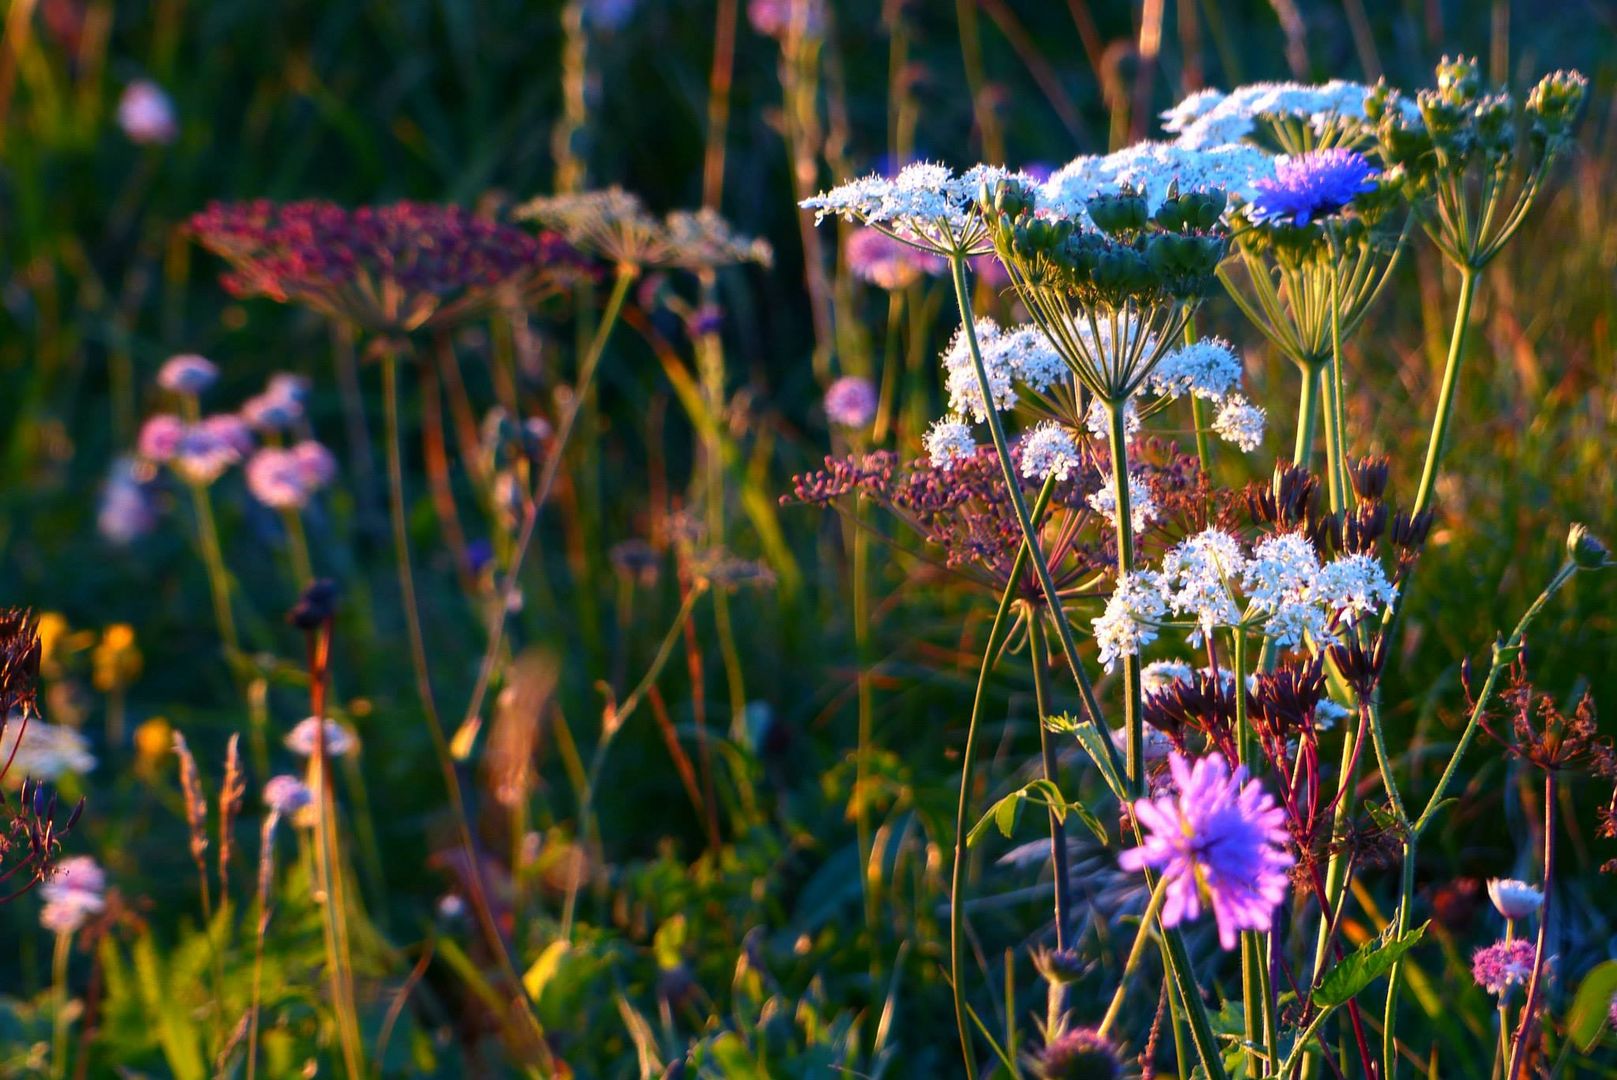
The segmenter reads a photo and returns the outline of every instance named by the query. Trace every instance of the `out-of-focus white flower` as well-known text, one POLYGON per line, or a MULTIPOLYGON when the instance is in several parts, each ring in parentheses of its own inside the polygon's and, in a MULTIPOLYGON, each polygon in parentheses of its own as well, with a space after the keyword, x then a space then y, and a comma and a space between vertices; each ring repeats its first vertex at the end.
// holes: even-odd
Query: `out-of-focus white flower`
POLYGON ((73 934, 90 916, 105 910, 105 871, 90 856, 73 856, 60 861, 51 877, 40 885, 40 894, 45 903, 41 913, 41 924, 45 928, 59 934, 73 934))
MULTIPOLYGON (((297 724, 285 738, 285 744, 292 752, 304 757, 314 756, 321 723, 314 717, 308 717, 297 724)), ((328 755, 336 757, 347 756, 358 748, 358 738, 348 729, 334 720, 327 718, 324 722, 325 747, 328 755)))
POLYGON ((0 736, 0 764, 11 760, 11 767, 4 778, 9 785, 19 785, 25 777, 53 781, 65 775, 89 773, 97 766, 97 759, 89 750, 88 742, 77 730, 43 721, 36 716, 30 717, 25 724, 21 715, 13 713, 0 736))

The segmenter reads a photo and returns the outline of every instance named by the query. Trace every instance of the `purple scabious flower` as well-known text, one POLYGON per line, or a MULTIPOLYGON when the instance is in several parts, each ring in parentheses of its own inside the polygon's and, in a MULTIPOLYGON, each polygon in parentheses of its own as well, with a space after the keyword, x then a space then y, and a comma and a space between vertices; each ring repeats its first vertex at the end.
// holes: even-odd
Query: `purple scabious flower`
POLYGON ((198 424, 185 426, 167 462, 188 482, 205 486, 213 482, 228 469, 242 460, 245 454, 221 426, 205 422, 198 424))
POLYGON ((164 413, 150 417, 142 426, 137 436, 136 447, 139 456, 153 463, 165 463, 172 459, 187 429, 185 422, 175 415, 164 413))
POLYGON ((180 354, 172 357, 160 367, 156 380, 159 386, 168 391, 189 396, 196 396, 206 391, 216 382, 219 374, 217 366, 199 354, 180 354))
POLYGON ((165 145, 173 142, 178 135, 178 125, 172 100, 162 87, 149 79, 137 79, 126 86, 120 98, 116 113, 117 122, 130 140, 141 145, 165 145))
POLYGON ((1512 984, 1526 984, 1533 972, 1536 960, 1536 947, 1533 941, 1525 938, 1516 938, 1508 941, 1503 940, 1479 949, 1473 954, 1472 971, 1475 982, 1492 994, 1504 995, 1512 984))
POLYGON ((825 394, 824 405, 827 416, 833 424, 847 428, 864 428, 874 420, 878 405, 877 391, 871 381, 863 377, 850 375, 841 377, 833 382, 825 394))
POLYGON ((1269 931, 1275 909, 1285 897, 1293 857, 1287 850, 1284 812, 1256 780, 1249 780, 1243 765, 1231 770, 1222 755, 1214 753, 1193 762, 1176 752, 1169 759, 1176 793, 1135 801, 1132 812, 1147 831, 1142 844, 1121 854, 1120 865, 1131 872, 1151 867, 1164 875, 1167 891, 1161 919, 1167 927, 1198 918, 1205 904, 1213 910, 1222 948, 1232 949, 1241 930, 1269 931))
POLYGON ((1256 180, 1256 193, 1250 204, 1251 219, 1258 224, 1278 223, 1304 226, 1315 220, 1335 213, 1351 203, 1357 195, 1374 190, 1378 173, 1362 154, 1340 147, 1294 155, 1282 155, 1275 158, 1275 177, 1256 180))
POLYGON ((304 473, 293 451, 277 447, 266 447, 256 452, 248 461, 244 470, 248 491, 261 503, 275 510, 298 510, 305 505, 311 492, 304 473))
POLYGON ((875 228, 861 227, 850 232, 845 250, 849 268, 856 278, 890 291, 905 288, 926 275, 939 276, 947 266, 942 258, 903 242, 875 228))
POLYGON ((263 790, 263 801, 272 812, 284 816, 295 813, 312 803, 312 792, 304 782, 295 776, 284 774, 275 776, 266 781, 263 790))
POLYGON ((322 444, 314 440, 304 440, 295 444, 288 451, 301 474, 303 483, 309 493, 324 489, 335 479, 337 471, 336 460, 330 451, 322 444))
POLYGON ((1052 1038, 1030 1062, 1034 1075, 1044 1080, 1119 1080, 1124 1073, 1117 1049, 1110 1039, 1091 1028, 1072 1028, 1052 1038))
POLYGON ((138 468, 132 459, 122 458, 115 464, 103 490, 97 512, 98 529, 104 538, 117 545, 126 545, 150 531, 156 525, 157 513, 138 468))
POLYGON ((235 452, 238 456, 244 458, 254 450, 254 437, 250 428, 244 420, 235 414, 223 413, 205 417, 198 426, 212 437, 235 452))

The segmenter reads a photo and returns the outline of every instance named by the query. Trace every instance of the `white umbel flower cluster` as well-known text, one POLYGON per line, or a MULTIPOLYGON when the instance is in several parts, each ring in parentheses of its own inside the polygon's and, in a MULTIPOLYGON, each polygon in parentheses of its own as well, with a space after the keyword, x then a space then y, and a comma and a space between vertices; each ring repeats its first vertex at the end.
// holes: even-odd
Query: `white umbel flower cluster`
POLYGON ((1110 671, 1120 657, 1138 655, 1140 648, 1156 640, 1158 627, 1167 612, 1160 576, 1150 571, 1141 571, 1121 577, 1102 614, 1093 621, 1095 638, 1100 648, 1099 659, 1105 670, 1110 671))
POLYGON ((1069 481, 1081 466, 1082 460, 1077 443, 1070 430, 1055 421, 1046 421, 1033 428, 1023 439, 1021 445, 1021 471, 1023 476, 1043 480, 1053 477, 1059 481, 1069 481))
POLYGON ((872 175, 844 183, 801 202, 799 206, 816 211, 816 225, 829 214, 877 227, 921 249, 947 254, 962 246, 975 255, 990 250, 985 232, 973 225, 974 204, 983 183, 991 187, 1002 179, 1015 178, 1031 184, 1029 178, 996 166, 977 165, 958 175, 945 165, 924 162, 907 165, 894 177, 872 175))
POLYGON ((1153 370, 1146 384, 1146 389, 1157 396, 1175 398, 1191 395, 1204 400, 1220 401, 1240 385, 1243 373, 1243 362, 1230 343, 1220 338, 1202 338, 1166 353, 1153 370))
POLYGON ((1170 142, 1142 142, 1108 155, 1087 155, 1074 159, 1050 177, 1036 192, 1036 205, 1040 210, 1088 222, 1087 205, 1091 198, 1128 187, 1144 195, 1150 212, 1155 213, 1175 187, 1180 192, 1222 190, 1248 201, 1256 192, 1256 181, 1273 176, 1273 157, 1258 148, 1231 142, 1228 146, 1189 147, 1170 142))
MULTIPOLYGON (((1020 383, 1041 394, 1071 377, 1065 363, 1042 331, 1031 323, 1012 329, 1002 327, 991 317, 975 319, 974 329, 994 408, 1003 412, 1013 407, 1017 400, 1016 384, 1020 383)), ((963 329, 958 329, 941 358, 951 411, 979 422, 987 421, 987 412, 970 351, 970 343, 963 329)))
POLYGON ((927 432, 923 440, 928 457, 935 466, 946 470, 959 461, 973 456, 977 448, 970 426, 958 415, 950 414, 934 422, 927 432))
MULTIPOLYGON (((1120 587, 1095 625, 1098 638, 1104 622, 1111 655, 1125 655, 1130 643, 1148 643, 1167 613, 1193 622, 1187 641, 1196 646, 1217 627, 1238 625, 1262 626, 1263 633, 1281 648, 1335 640, 1334 622, 1348 623, 1377 614, 1396 597, 1396 590, 1379 562, 1364 554, 1343 555, 1323 565, 1313 545, 1298 532, 1267 536, 1247 555, 1236 536, 1212 527, 1181 542, 1165 555, 1160 572, 1144 571, 1129 577, 1126 589, 1120 587), (1143 633, 1132 624, 1149 619, 1153 628, 1143 633), (1142 596, 1148 586, 1158 591, 1155 600, 1142 596)), ((1166 678, 1171 669, 1163 668, 1159 677, 1166 678)))
POLYGON ((1212 425, 1214 432, 1243 451, 1252 452, 1261 446, 1266 426, 1266 412, 1262 407, 1252 404, 1241 394, 1229 394, 1220 404, 1212 425))
MULTIPOLYGON (((1144 530, 1158 517, 1158 509, 1148 485, 1137 476, 1131 475, 1129 480, 1130 525, 1136 534, 1144 530)), ((1109 472, 1104 474, 1102 487, 1090 495, 1087 500, 1089 506, 1115 526, 1117 517, 1115 482, 1114 474, 1109 472)))
POLYGON ((1227 94, 1214 90, 1200 90, 1162 114, 1164 131, 1177 136, 1177 144, 1191 150, 1215 149, 1250 138, 1263 118, 1306 121, 1317 133, 1339 120, 1364 120, 1365 99, 1371 87, 1351 81, 1333 80, 1324 84, 1310 85, 1287 82, 1268 82, 1249 84, 1227 94))

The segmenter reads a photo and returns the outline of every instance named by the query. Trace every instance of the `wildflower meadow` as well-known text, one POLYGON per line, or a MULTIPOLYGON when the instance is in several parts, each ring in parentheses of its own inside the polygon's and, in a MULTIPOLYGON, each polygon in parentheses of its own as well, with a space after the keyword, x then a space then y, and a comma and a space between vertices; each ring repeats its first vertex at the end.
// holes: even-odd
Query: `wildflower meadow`
POLYGON ((355 3, 12 0, 0 38, 0 1078, 384 1077, 1554 1080, 1617 1073, 1617 5, 1368 0, 590 0, 355 3))

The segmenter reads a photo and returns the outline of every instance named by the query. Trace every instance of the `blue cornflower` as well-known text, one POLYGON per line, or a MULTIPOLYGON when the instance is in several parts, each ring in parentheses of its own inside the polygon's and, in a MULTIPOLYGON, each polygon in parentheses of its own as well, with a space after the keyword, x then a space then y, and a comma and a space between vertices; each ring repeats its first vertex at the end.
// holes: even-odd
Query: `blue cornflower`
POLYGON ((1374 190, 1378 172, 1360 153, 1338 147, 1293 156, 1283 155, 1275 158, 1275 177, 1258 180, 1255 184, 1257 192, 1250 204, 1251 219, 1258 224, 1276 222, 1301 226, 1339 211, 1360 194, 1374 190))

